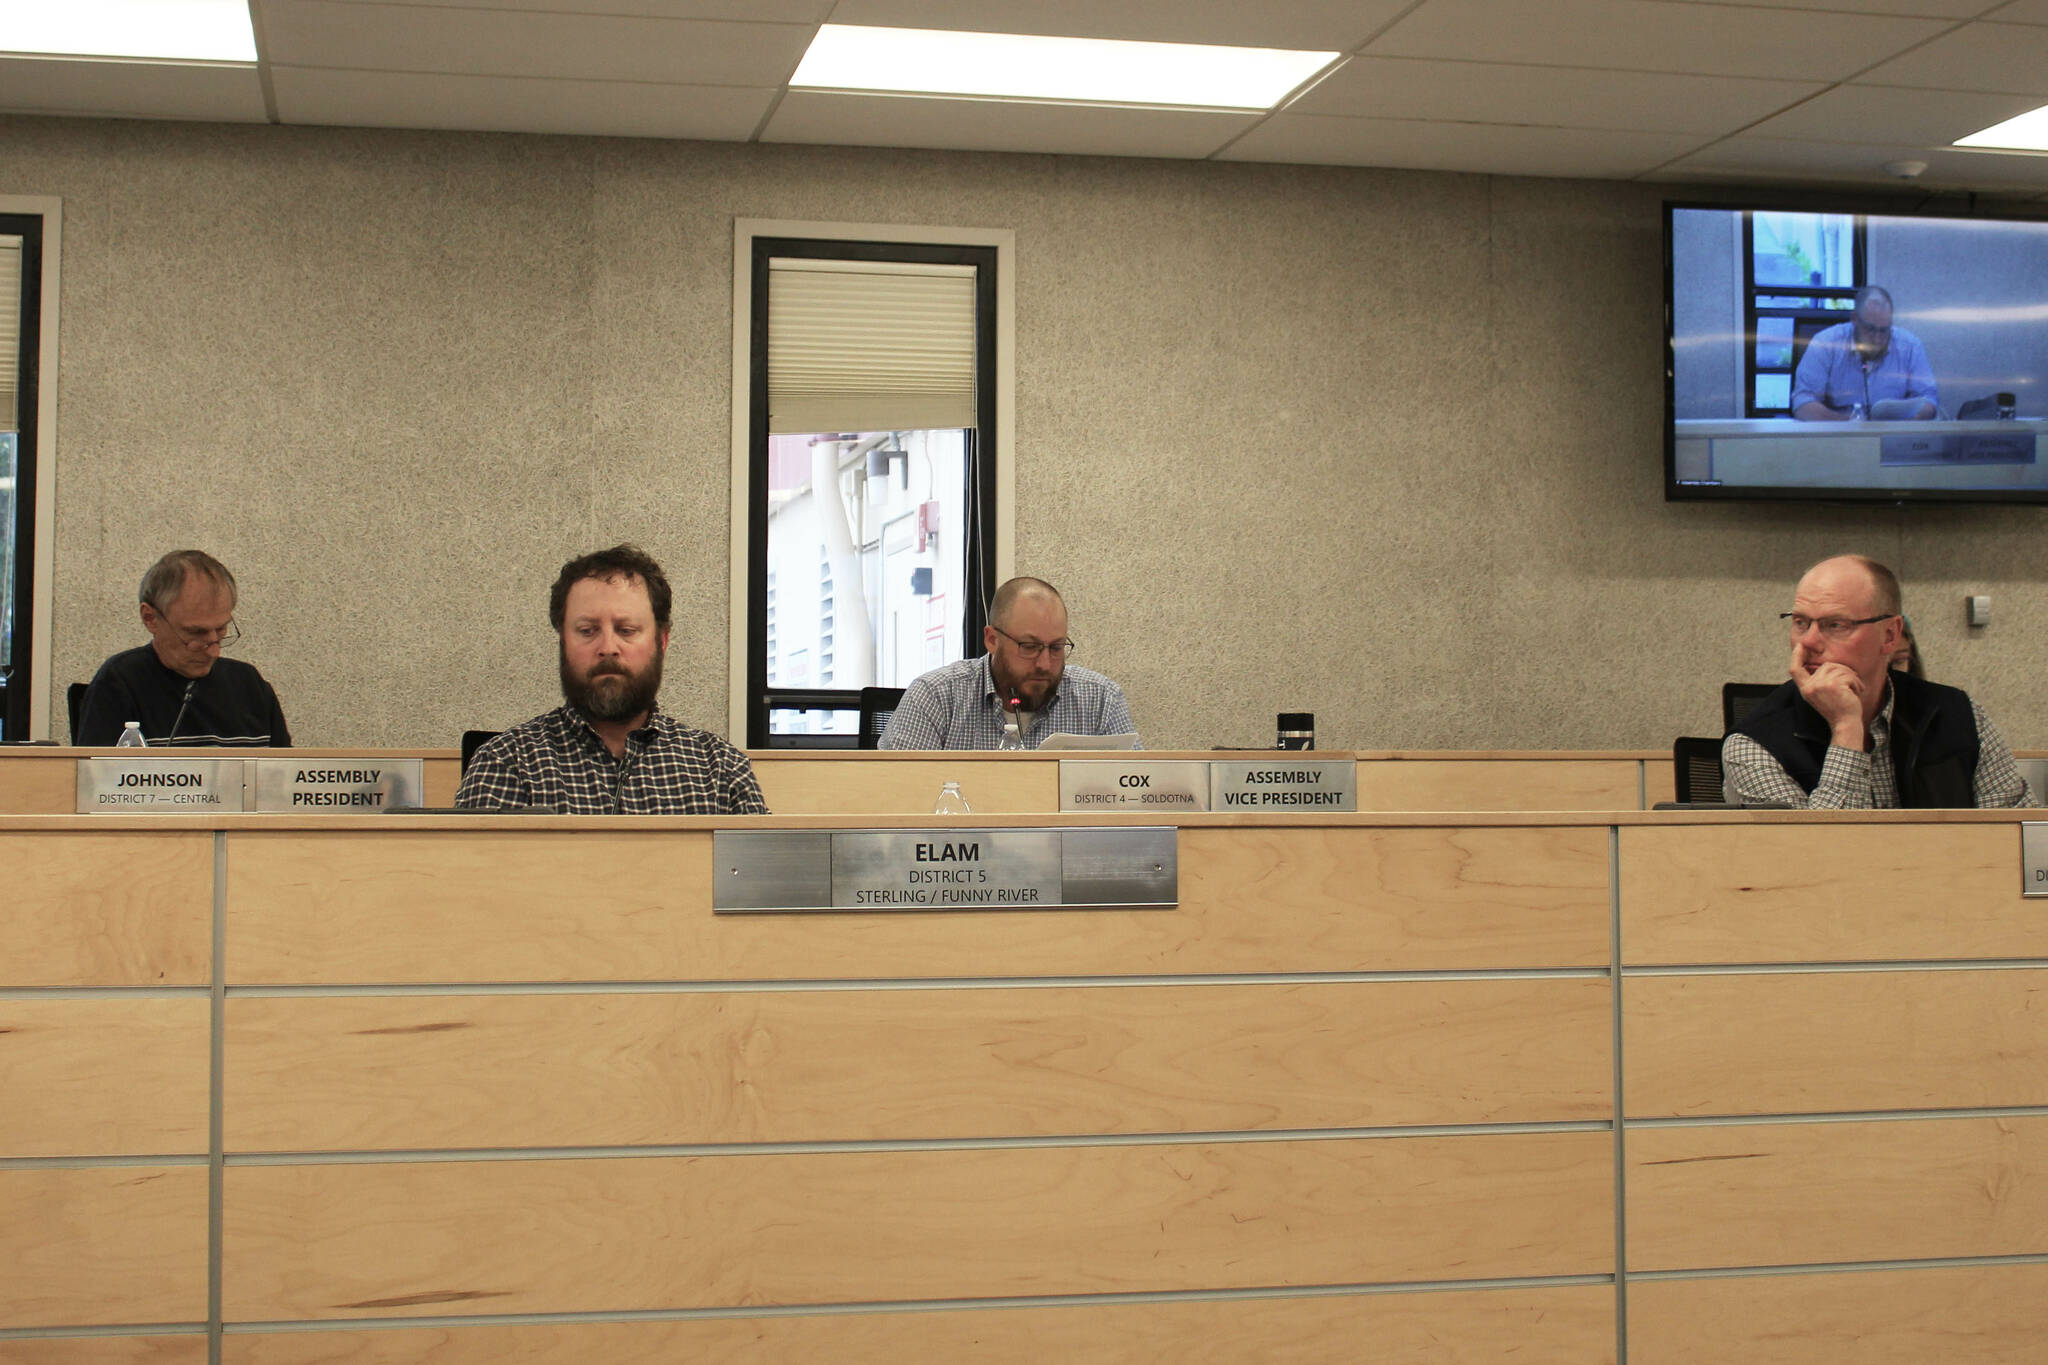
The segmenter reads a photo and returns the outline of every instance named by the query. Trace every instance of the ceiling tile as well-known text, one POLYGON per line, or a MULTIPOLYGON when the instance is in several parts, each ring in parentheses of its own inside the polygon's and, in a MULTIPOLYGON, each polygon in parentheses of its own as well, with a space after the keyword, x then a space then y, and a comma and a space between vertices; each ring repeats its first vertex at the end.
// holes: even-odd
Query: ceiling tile
POLYGON ((1821 84, 1660 73, 1624 72, 1395 58, 1355 57, 1288 108, 1290 113, 1534 125, 1653 132, 1727 133, 1742 128, 1825 88, 1821 84))
POLYGON ((2048 188, 2048 157, 1984 155, 1949 149, 1925 149, 1903 144, 1850 144, 1744 136, 1725 140, 1667 166, 1657 179, 1684 179, 1701 173, 1715 178, 1768 179, 1887 185, 1920 193, 1946 189, 2009 189, 2048 188), (1929 169, 1916 179, 1904 182, 1884 171, 1885 164, 1902 159, 1926 161, 1929 169))
POLYGON ((1843 79, 1944 30, 1944 20, 1867 17, 1845 20, 1841 15, 1643 0, 1428 0, 1365 49, 1371 55, 1424 57, 1608 69, 1681 72, 1812 81, 1843 79))
MULTIPOLYGON (((823 22, 833 7, 833 0, 332 0, 336 3, 359 5, 362 9, 415 6, 538 13, 562 13, 620 15, 674 19, 713 19, 814 24, 823 22)), ((276 0, 259 0, 267 6, 276 0)))
POLYGON ((1254 122, 1258 116, 1244 113, 1061 105, 1025 102, 791 91, 784 98, 761 136, 767 142, 1185 158, 1204 158, 1254 122))
POLYGON ((1866 73, 1859 79, 1874 84, 1964 91, 2048 94, 2048 29, 2024 25, 1979 23, 1968 25, 1866 73))
POLYGON ((265 123, 267 117, 259 75, 255 66, 198 65, 155 62, 0 56, 0 109, 7 112, 265 123))
POLYGON ((404 5, 367 6, 340 0, 264 0, 266 59, 282 65, 337 68, 765 87, 781 84, 794 69, 814 31, 806 25, 504 12, 404 5))
POLYGON ((1413 4, 1414 0, 1230 0, 1124 0, 1110 5, 1097 0, 1039 0, 1025 6, 1010 0, 840 0, 832 9, 831 22, 852 25, 902 27, 1316 50, 1350 51, 1376 34, 1413 4))
POLYGON ((280 66, 272 71, 281 120, 286 123, 746 141, 771 104, 774 89, 378 72, 347 72, 280 66))
POLYGON ((1700 146, 1699 135, 1582 130, 1406 120, 1345 118, 1287 113, 1272 117, 1221 154, 1218 159, 1448 170, 1491 174, 1609 178, 1638 175, 1700 146))
POLYGON ((1861 144, 1884 142, 1939 147, 2039 105, 2039 97, 1921 90, 1859 85, 1834 87, 1803 104, 1745 130, 1750 134, 1763 137, 1861 144))

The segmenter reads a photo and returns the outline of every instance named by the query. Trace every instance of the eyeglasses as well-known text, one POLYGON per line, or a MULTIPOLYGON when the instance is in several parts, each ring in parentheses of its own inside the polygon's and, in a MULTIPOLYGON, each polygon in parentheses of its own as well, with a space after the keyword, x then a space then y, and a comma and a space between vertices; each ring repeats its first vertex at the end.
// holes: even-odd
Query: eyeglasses
POLYGON ((222 628, 181 628, 172 625, 162 612, 157 611, 158 618, 173 630, 185 645, 194 649, 200 649, 216 644, 225 649, 234 644, 241 636, 238 622, 232 618, 222 628))
POLYGON ((1780 613, 1779 619, 1788 623, 1791 636, 1796 637, 1806 634, 1809 629, 1817 628, 1825 638, 1838 641, 1846 638, 1858 628, 1890 619, 1895 613, 1887 613, 1859 619, 1829 618, 1813 618, 1797 613, 1780 613))
POLYGON ((1011 642, 1025 659, 1034 661, 1048 652, 1054 660, 1062 660, 1075 649, 1076 643, 1070 638, 1049 642, 1020 640, 999 628, 991 625, 991 629, 1011 642))

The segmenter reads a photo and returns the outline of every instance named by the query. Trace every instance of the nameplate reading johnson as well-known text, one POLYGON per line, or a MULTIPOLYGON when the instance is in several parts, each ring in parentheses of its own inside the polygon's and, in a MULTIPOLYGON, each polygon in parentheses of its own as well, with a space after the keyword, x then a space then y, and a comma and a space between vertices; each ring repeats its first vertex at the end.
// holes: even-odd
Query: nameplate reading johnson
POLYGON ((78 813, 240 813, 245 809, 241 762, 236 760, 102 758, 81 760, 77 768, 76 796, 78 813))
POLYGON ((1177 831, 1170 828, 1136 827, 1108 829, 995 829, 718 831, 714 837, 714 910, 718 913, 933 912, 1119 908, 1173 908, 1177 903, 1177 831))

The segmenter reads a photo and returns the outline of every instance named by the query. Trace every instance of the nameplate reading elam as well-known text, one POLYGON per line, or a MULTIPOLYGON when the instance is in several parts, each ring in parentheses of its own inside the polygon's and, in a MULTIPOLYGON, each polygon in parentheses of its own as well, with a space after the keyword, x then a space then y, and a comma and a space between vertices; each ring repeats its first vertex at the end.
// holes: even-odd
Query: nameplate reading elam
POLYGON ((794 831, 718 831, 714 837, 713 908, 718 913, 753 913, 1010 911, 1085 908, 1168 908, 1177 903, 1177 830, 1141 827, 1094 829, 958 829, 794 831))
POLYGON ((245 809, 241 762, 235 760, 154 759, 95 758, 78 762, 76 787, 78 813, 239 813, 245 809))
POLYGON ((2048 898, 2048 822, 2025 822, 2021 824, 2022 840, 2022 896, 2048 898))
POLYGON ((1353 812, 1357 810, 1357 766, 1355 760, 1293 760, 1211 761, 1211 810, 1216 811, 1353 812))
POLYGON ((1210 762, 1203 760, 1061 760, 1059 766, 1061 812, 1121 811, 1136 812, 1202 812, 1210 809, 1210 762))

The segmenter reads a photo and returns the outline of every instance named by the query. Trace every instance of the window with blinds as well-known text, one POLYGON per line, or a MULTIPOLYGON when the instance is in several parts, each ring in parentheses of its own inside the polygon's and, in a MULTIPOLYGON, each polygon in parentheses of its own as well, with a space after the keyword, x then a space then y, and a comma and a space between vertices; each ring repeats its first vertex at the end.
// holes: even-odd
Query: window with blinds
POLYGON ((758 237, 753 238, 747 743, 753 747, 853 747, 857 742, 861 688, 904 686, 920 673, 977 652, 993 568, 995 247, 758 237))

